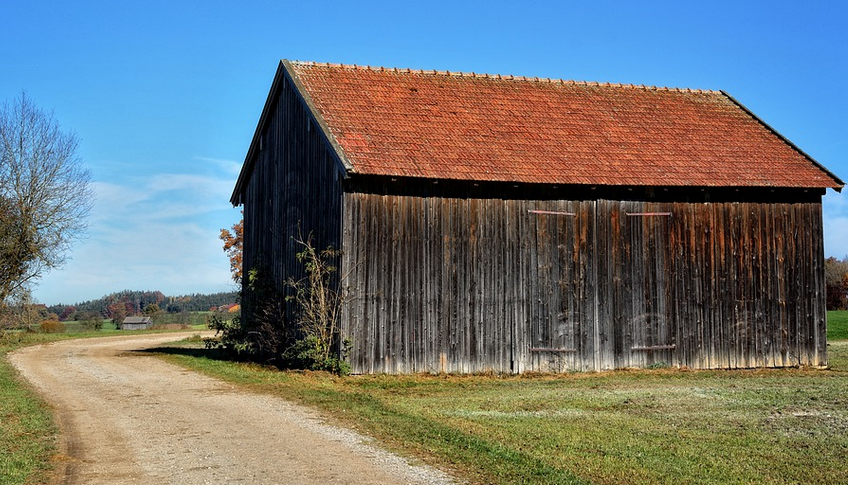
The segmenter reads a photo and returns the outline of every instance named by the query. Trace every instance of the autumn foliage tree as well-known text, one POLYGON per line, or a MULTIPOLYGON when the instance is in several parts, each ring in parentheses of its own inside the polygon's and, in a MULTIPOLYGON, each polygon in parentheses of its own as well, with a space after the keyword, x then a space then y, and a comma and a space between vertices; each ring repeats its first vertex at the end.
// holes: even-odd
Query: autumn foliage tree
POLYGON ((108 305, 107 310, 107 315, 112 321, 116 328, 120 328, 120 326, 124 319, 128 314, 125 302, 115 302, 108 305))
POLYGON ((243 219, 232 226, 232 232, 227 229, 222 229, 219 238, 224 242, 223 249, 230 260, 231 272, 233 280, 237 283, 242 282, 243 270, 242 256, 243 254, 243 219))
POLYGON ((828 310, 842 310, 848 308, 848 257, 841 260, 831 256, 825 260, 826 300, 826 305, 828 310))

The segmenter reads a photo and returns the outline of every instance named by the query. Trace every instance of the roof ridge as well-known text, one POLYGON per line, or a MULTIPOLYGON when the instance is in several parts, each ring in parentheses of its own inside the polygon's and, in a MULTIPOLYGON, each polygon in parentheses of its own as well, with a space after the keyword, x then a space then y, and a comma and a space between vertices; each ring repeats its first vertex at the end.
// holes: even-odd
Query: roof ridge
POLYGON ((651 85, 589 81, 567 80, 561 79, 495 74, 442 70, 431 70, 404 68, 349 64, 292 60, 291 64, 310 67, 321 67, 376 71, 384 72, 386 71, 412 74, 437 75, 483 79, 507 80, 521 82, 531 82, 553 84, 565 84, 581 86, 606 87, 634 89, 639 89, 650 91, 676 92, 698 94, 724 94, 719 90, 690 88, 668 87, 651 85))

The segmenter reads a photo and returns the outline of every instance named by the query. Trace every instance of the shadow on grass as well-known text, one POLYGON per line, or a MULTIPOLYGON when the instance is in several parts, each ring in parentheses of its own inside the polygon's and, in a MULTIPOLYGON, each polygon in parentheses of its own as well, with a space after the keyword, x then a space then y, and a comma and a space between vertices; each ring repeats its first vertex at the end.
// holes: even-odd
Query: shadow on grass
POLYGON ((219 361, 240 362, 244 361, 237 358, 231 353, 221 349, 209 349, 197 347, 186 347, 165 346, 152 348, 136 350, 135 352, 150 354, 175 355, 219 361))

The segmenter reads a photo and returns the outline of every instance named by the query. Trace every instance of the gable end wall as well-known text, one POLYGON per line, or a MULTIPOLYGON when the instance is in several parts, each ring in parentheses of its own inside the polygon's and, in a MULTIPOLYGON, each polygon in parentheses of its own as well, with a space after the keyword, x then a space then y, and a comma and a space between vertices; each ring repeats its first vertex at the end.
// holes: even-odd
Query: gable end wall
MULTIPOLYGON (((302 99, 287 78, 283 78, 275 98, 270 100, 271 104, 267 119, 254 143, 253 169, 241 195, 244 205, 244 243, 243 264, 245 278, 251 269, 262 267, 281 291, 287 278, 300 279, 303 274, 303 265, 296 260, 295 254, 303 249, 295 239, 311 237, 313 246, 320 250, 331 246, 338 248, 341 242, 340 229, 343 175, 339 163, 318 126, 305 107, 302 99)), ((254 305, 253 296, 245 283, 242 314, 249 320, 254 305)))

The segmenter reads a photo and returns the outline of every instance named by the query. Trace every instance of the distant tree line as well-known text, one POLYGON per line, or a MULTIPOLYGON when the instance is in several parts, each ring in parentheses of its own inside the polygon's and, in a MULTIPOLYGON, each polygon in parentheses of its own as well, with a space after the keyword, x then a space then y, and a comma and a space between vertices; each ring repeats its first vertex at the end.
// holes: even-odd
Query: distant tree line
POLYGON ((159 291, 137 291, 125 290, 107 295, 99 299, 81 302, 73 305, 60 304, 47 307, 47 312, 58 315, 59 321, 77 320, 84 315, 89 318, 93 313, 99 315, 103 318, 122 320, 127 316, 141 315, 152 312, 160 312, 172 314, 191 312, 215 310, 219 307, 233 305, 239 301, 239 292, 225 292, 210 294, 196 294, 177 296, 167 296, 159 291))
POLYGON ((834 257, 830 257, 825 260, 826 300, 826 304, 827 310, 843 310, 848 309, 848 256, 840 260, 834 257))

